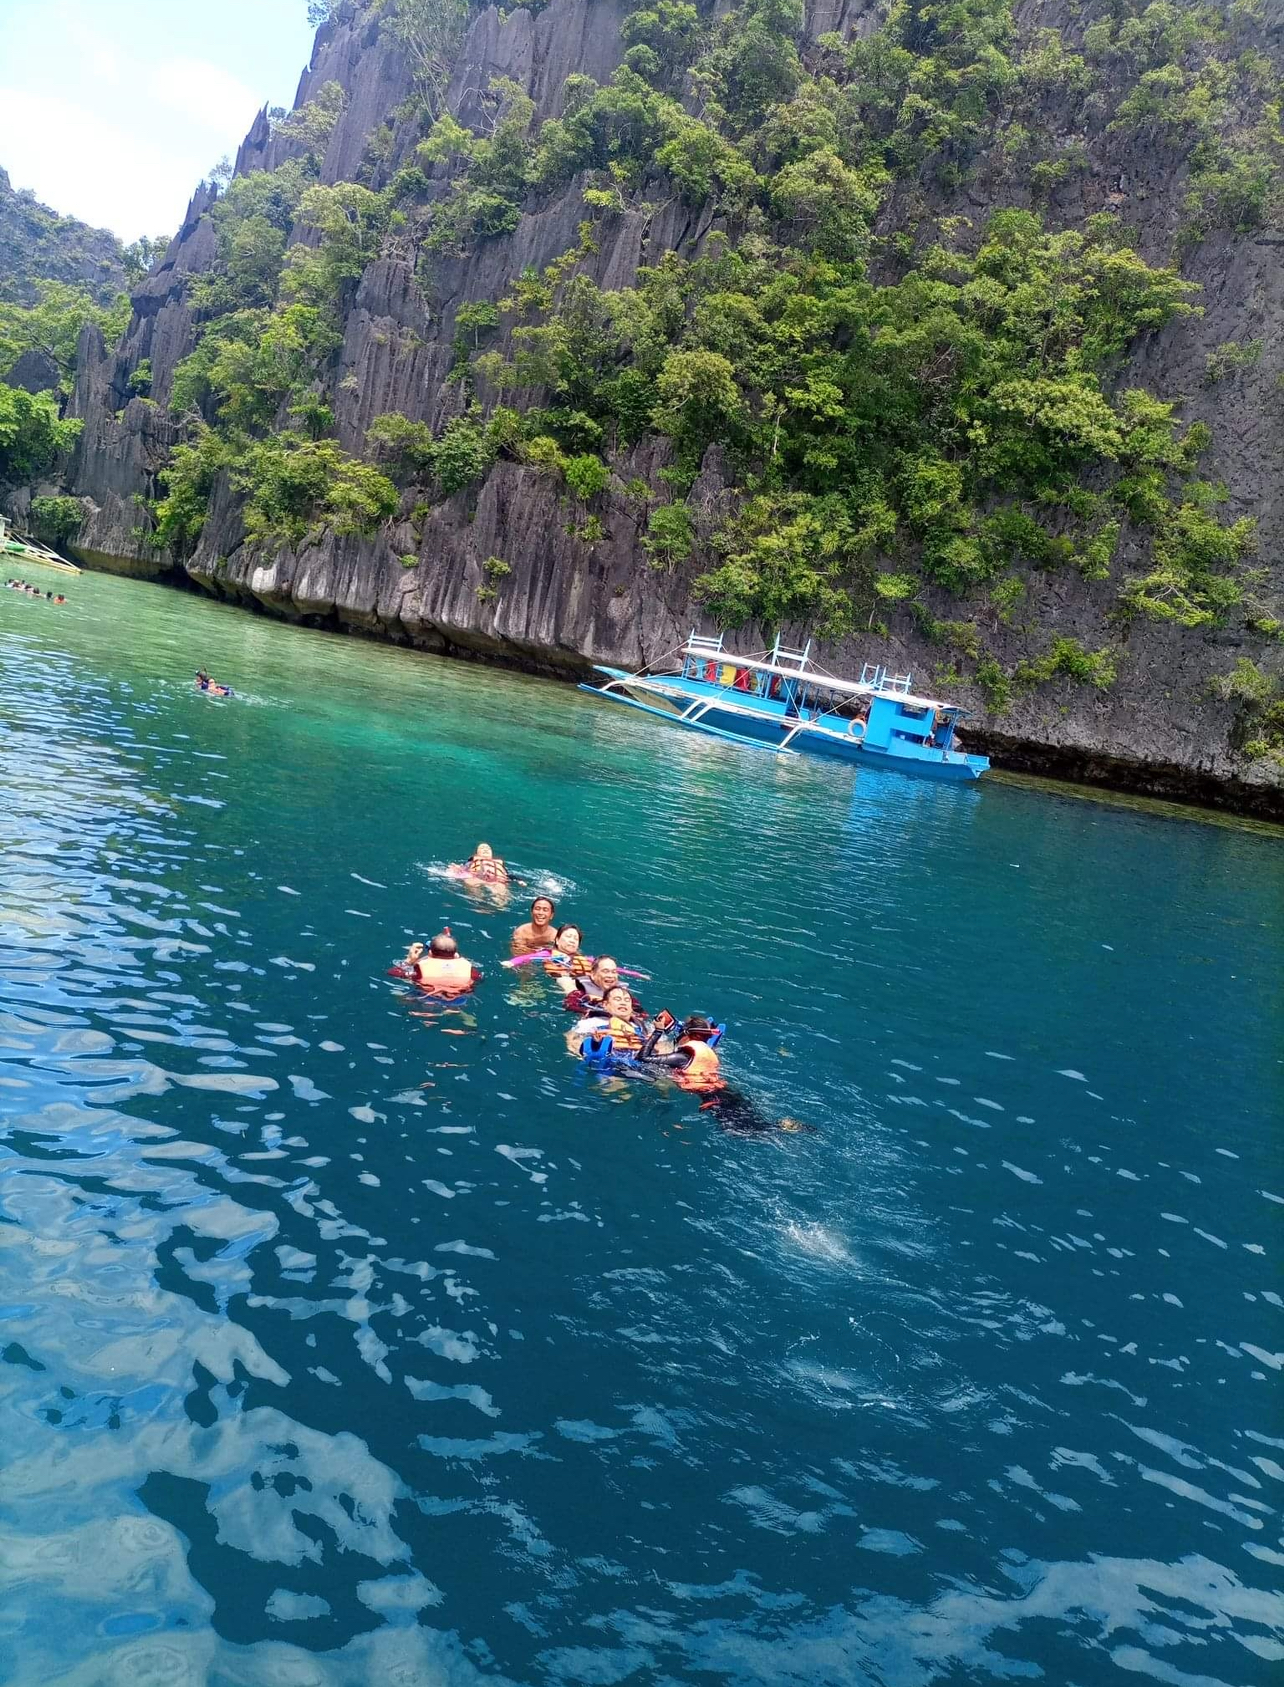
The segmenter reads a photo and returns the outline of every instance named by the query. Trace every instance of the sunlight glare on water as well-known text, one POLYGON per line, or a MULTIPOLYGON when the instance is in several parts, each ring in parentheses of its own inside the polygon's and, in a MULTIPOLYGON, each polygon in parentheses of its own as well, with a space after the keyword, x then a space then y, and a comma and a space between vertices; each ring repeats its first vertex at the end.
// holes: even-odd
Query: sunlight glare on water
POLYGON ((143 583, 84 575, 64 609, 0 593, 0 1679, 7 1683, 526 1683, 919 1684, 990 1680, 1245 1687, 1275 1679, 1284 1653, 1281 1279, 1284 871, 1280 834, 990 780, 965 791, 710 745, 546 682, 287 627, 143 583), (789 1114, 813 1129, 730 1134, 672 1089, 591 1078, 567 1053, 563 1011, 541 975, 498 968, 524 904, 475 900, 443 871, 483 837, 585 928, 586 946, 652 973, 643 1001, 727 1018, 726 1067, 769 1121, 789 1114), (487 975, 474 997, 448 1007, 412 997, 384 974, 406 940, 448 924, 487 975), (198 663, 238 690, 226 703, 193 692, 198 663))

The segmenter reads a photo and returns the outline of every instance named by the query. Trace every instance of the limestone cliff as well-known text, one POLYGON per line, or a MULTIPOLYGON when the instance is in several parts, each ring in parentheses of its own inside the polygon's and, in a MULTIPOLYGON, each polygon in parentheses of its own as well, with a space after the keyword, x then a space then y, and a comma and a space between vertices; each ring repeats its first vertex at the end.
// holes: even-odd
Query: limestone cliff
MULTIPOLYGON (((135 294, 133 323, 117 347, 87 333, 71 410, 85 425, 65 485, 86 501, 78 552, 94 566, 186 575, 210 591, 277 613, 441 650, 472 653, 572 675, 597 660, 631 665, 658 656, 702 619, 690 592, 699 559, 659 573, 639 544, 646 513, 625 488, 655 478, 670 458, 670 441, 652 435, 611 455, 612 483, 593 505, 598 517, 586 539, 559 483, 534 465, 501 457, 478 486, 403 512, 373 536, 320 534, 298 549, 247 545, 241 498, 226 475, 215 488, 199 543, 186 561, 151 549, 140 511, 181 432, 167 405, 176 366, 193 349, 197 319, 187 283, 214 262, 213 189, 201 188, 168 252, 135 294), (129 374, 146 358, 152 369, 151 402, 130 396, 129 374), (489 590, 485 559, 500 557, 512 572, 489 590)), ((1247 514, 1258 522, 1257 597, 1279 609, 1284 518, 1284 235, 1268 221, 1243 232, 1216 226, 1176 246, 1188 190, 1185 168, 1142 127, 1127 135, 1086 130, 1067 105, 1065 141, 1077 164, 1037 187, 994 145, 947 191, 900 184, 878 214, 883 235, 926 215, 983 217, 991 206, 1037 204, 1051 227, 1075 227, 1100 210, 1121 216, 1148 262, 1172 262, 1202 288, 1200 316, 1180 316, 1135 343, 1115 382, 1181 400, 1183 421, 1207 421, 1213 436, 1201 472, 1229 489, 1225 520, 1247 514), (1249 342, 1257 355, 1210 381, 1210 353, 1249 342)), ((1013 764, 1280 813, 1280 761, 1242 754, 1242 701, 1211 697, 1209 686, 1243 655, 1278 677, 1284 647, 1263 613, 1255 632, 1239 614, 1210 625, 1114 617, 1119 578, 1135 561, 1127 539, 1104 579, 1065 569, 1030 570, 1019 617, 969 605, 989 652, 1009 670, 1062 634, 1094 647, 1109 637, 1119 656, 1117 681, 1100 689, 1060 677, 1015 693, 1000 716, 965 664, 943 684, 977 711, 975 738, 1013 764)), ((529 198, 514 229, 431 262, 393 235, 350 293, 327 381, 338 443, 360 456, 373 418, 393 410, 437 428, 465 404, 455 367, 455 318, 463 304, 497 300, 513 280, 575 250, 585 213, 583 176, 557 193, 529 198)), ((622 57, 623 0, 553 0, 541 10, 474 11, 454 59, 444 106, 467 126, 479 124, 490 79, 510 77, 534 100, 536 121, 559 114, 569 75, 606 82, 622 57)), ((345 2, 320 32, 295 107, 336 81, 347 99, 320 158, 320 181, 385 185, 423 137, 412 108, 416 69, 367 9, 345 2)), ((574 262, 604 289, 629 287, 641 266, 704 250, 718 216, 650 178, 574 262)), ((923 676, 954 666, 932 619, 958 613, 945 593, 926 588, 927 615, 887 614, 886 623, 821 653, 841 673, 868 656, 923 676)), ((805 23, 807 39, 869 34, 886 11, 876 0, 814 0, 805 23)), ((717 443, 707 449, 688 499, 698 533, 707 535, 725 509, 734 472, 717 443)), ((1050 28, 1079 43, 1086 11, 1066 0, 1021 0, 1016 13, 1023 40, 1050 28)), ((301 147, 261 116, 240 148, 237 173, 274 169, 301 147)), ((1284 17, 1268 4, 1253 23, 1255 52, 1279 55, 1284 17)), ((759 643, 757 629, 744 629, 741 646, 759 643)))

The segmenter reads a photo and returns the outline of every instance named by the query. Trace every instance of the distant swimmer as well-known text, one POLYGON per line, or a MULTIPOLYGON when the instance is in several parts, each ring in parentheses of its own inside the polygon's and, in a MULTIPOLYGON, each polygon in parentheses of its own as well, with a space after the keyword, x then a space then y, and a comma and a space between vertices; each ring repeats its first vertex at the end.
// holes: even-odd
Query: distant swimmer
POLYGON ((535 951, 551 951, 555 945, 557 933, 552 923, 556 912, 555 905, 549 897, 540 895, 531 904, 529 921, 516 928, 511 937, 511 955, 516 956, 531 953, 535 951))
POLYGON ((456 941, 447 928, 432 939, 426 951, 421 943, 411 944, 404 960, 394 971, 397 976, 406 977, 435 994, 445 996, 462 994, 472 989, 481 977, 480 970, 468 959, 460 955, 456 941))
POLYGON ((212 696, 229 697, 233 695, 232 688, 213 681, 205 670, 201 669, 196 672, 195 683, 197 689, 212 696))

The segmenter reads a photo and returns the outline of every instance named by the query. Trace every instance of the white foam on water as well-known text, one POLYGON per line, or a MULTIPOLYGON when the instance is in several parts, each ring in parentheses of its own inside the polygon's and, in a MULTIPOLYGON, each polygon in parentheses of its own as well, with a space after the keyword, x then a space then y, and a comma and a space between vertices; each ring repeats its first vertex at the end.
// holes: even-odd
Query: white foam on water
POLYGON ((359 882, 375 888, 387 888, 387 886, 377 881, 370 880, 355 872, 351 872, 350 876, 359 882))
POLYGON ((790 1220, 784 1227, 783 1235, 790 1244, 814 1258, 833 1264, 854 1265, 854 1259, 842 1237, 819 1222, 804 1224, 790 1220))

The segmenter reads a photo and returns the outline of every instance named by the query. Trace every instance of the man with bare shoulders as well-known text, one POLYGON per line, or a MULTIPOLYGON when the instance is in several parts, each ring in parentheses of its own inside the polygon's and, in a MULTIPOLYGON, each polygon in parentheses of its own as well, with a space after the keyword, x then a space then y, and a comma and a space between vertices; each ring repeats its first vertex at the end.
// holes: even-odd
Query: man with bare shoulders
POLYGON ((552 950, 555 946, 556 929, 553 923, 555 915, 555 904, 546 896, 537 896, 531 904, 529 921, 521 925, 513 932, 511 940, 511 955, 517 956, 543 950, 552 950))

